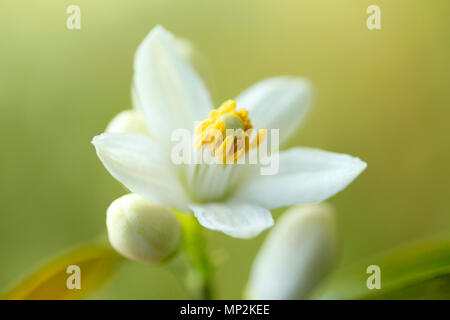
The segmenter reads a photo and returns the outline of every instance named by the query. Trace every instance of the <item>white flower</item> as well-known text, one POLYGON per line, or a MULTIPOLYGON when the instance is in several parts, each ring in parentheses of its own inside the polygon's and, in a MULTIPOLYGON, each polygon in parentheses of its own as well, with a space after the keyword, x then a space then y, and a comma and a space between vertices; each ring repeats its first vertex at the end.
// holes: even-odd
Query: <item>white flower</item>
MULTIPOLYGON (((224 165, 175 165, 170 159, 172 131, 183 127, 192 131, 194 122, 212 118, 210 113, 214 105, 205 86, 200 78, 177 50, 174 36, 160 26, 154 28, 137 49, 135 58, 132 96, 134 109, 118 115, 109 126, 107 132, 95 137, 93 141, 98 155, 109 172, 129 189, 155 204, 192 211, 203 226, 240 238, 254 237, 274 223, 269 209, 296 204, 317 202, 327 199, 343 189, 365 169, 366 164, 356 157, 308 148, 293 148, 279 154, 279 173, 269 176, 260 175, 258 170, 251 170, 251 166, 244 166, 233 163, 224 165)), ((300 77, 281 76, 264 80, 247 89, 236 98, 239 116, 241 123, 251 124, 256 128, 279 129, 281 144, 296 132, 309 110, 311 102, 311 91, 308 82, 300 77)))
POLYGON ((146 200, 135 194, 127 194, 114 201, 107 210, 107 225, 109 241, 116 250, 126 257, 135 260, 154 263, 162 261, 176 251, 181 244, 182 234, 182 229, 180 224, 174 214, 168 209, 164 207, 152 205, 146 200))
POLYGON ((300 206, 291 208, 280 217, 275 227, 271 230, 254 262, 247 287, 247 296, 251 299, 274 300, 301 299, 307 298, 309 294, 330 270, 335 261, 337 249, 337 236, 336 223, 333 210, 327 204, 314 204, 312 205, 300 206))

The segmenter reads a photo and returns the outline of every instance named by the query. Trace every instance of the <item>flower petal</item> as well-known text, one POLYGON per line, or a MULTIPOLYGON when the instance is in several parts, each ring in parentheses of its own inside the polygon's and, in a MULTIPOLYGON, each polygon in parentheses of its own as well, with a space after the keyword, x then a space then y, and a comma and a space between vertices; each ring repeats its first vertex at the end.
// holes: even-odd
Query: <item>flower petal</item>
POLYGON ((156 26, 149 34, 137 49, 134 66, 134 86, 135 90, 133 94, 135 103, 140 104, 145 115, 152 135, 164 139, 169 139, 173 130, 179 128, 193 129, 195 121, 199 121, 206 117, 213 105, 208 91, 200 78, 191 67, 181 56, 177 51, 174 36, 160 26, 156 26))
MULTIPOLYGON (((192 66, 206 83, 211 82, 210 75, 206 78, 204 69, 210 69, 205 66, 206 65, 205 60, 194 46, 190 40, 184 38, 176 37, 175 40, 175 46, 180 56, 192 66)), ((133 81, 131 88, 131 95, 132 105, 135 110, 143 111, 142 103, 137 93, 136 88, 133 81)))
POLYGON ((238 188, 233 196, 235 200, 248 201, 261 205, 269 209, 297 204, 320 202, 334 195, 346 187, 366 168, 367 164, 358 158, 349 155, 336 153, 310 148, 292 148, 279 154, 279 171, 273 175, 261 175, 256 171, 238 188))
POLYGON ((97 154, 110 174, 126 186, 130 190, 145 198, 155 204, 170 206, 180 209, 186 209, 187 196, 170 165, 170 160, 166 159, 161 149, 146 136, 138 134, 129 134, 105 133, 93 138, 93 143, 96 148, 97 154))
POLYGON ((251 238, 256 236, 264 230, 272 226, 273 224, 273 219, 271 213, 267 210, 261 207, 247 203, 209 203, 205 204, 193 204, 189 206, 193 211, 200 224, 205 227, 212 230, 220 231, 230 236, 237 238, 251 238))
POLYGON ((336 260, 337 252, 337 231, 335 218, 332 208, 324 204, 309 205, 294 207, 285 212, 278 220, 276 225, 270 232, 256 258, 252 267, 246 294, 251 299, 273 300, 304 299, 328 273, 336 260))
POLYGON ((119 113, 111 120, 106 129, 105 132, 112 133, 138 133, 142 134, 149 135, 145 118, 142 113, 136 110, 126 110, 119 113))
POLYGON ((280 129, 280 145, 295 133, 299 128, 309 111, 312 103, 312 96, 311 87, 308 81, 303 78, 284 76, 280 76, 260 81, 244 91, 236 98, 239 107, 247 109, 254 128, 280 129))

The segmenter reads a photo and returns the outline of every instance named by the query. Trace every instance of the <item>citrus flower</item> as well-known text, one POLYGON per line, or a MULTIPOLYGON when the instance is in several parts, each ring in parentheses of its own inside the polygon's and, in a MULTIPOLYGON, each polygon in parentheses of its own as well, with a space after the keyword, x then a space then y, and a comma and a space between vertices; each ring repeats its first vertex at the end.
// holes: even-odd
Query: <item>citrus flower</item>
POLYGON ((201 79, 179 51, 175 37, 161 26, 156 26, 139 46, 135 55, 132 94, 134 108, 120 113, 108 126, 105 133, 93 138, 93 142, 98 156, 111 175, 133 192, 155 204, 193 213, 202 226, 239 238, 252 238, 274 224, 270 209, 298 204, 319 202, 332 196, 346 187, 365 169, 366 163, 352 156, 308 148, 296 147, 270 156, 278 156, 280 170, 274 175, 261 175, 257 165, 242 165, 233 162, 250 149, 236 142, 235 137, 230 139, 233 147, 228 148, 225 140, 215 139, 211 133, 213 129, 223 132, 229 129, 255 129, 256 137, 251 142, 256 150, 268 130, 279 129, 279 141, 281 145, 296 132, 309 111, 312 98, 310 85, 305 79, 291 76, 281 76, 267 79, 257 83, 244 91, 234 99, 226 101, 219 109, 215 109, 209 93, 201 79), (176 129, 194 130, 194 123, 201 123, 195 131, 196 139, 191 145, 194 150, 209 150, 219 157, 225 152, 231 154, 232 162, 217 164, 176 164, 171 160, 172 134, 176 129))

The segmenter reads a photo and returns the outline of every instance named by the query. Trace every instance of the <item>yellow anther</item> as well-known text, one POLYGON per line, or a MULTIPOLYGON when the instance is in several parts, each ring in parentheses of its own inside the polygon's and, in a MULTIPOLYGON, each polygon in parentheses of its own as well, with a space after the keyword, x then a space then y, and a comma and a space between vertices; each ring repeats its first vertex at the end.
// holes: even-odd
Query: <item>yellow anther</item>
POLYGON ((213 150, 215 157, 221 157, 223 164, 237 161, 242 156, 251 149, 257 148, 265 138, 267 129, 260 129, 254 139, 250 142, 251 135, 253 127, 248 116, 248 111, 244 109, 236 110, 236 101, 228 100, 221 105, 218 109, 211 111, 207 118, 195 129, 196 139, 193 145, 198 149, 205 145, 213 150))

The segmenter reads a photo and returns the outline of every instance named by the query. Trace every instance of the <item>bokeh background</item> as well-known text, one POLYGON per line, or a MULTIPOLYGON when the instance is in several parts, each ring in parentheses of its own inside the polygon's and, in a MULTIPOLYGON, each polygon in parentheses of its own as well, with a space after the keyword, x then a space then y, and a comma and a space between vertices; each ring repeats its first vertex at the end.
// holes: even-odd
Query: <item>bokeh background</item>
MULTIPOLYGON (((291 144, 311 146, 356 155, 368 162, 368 169, 346 190, 329 200, 337 209, 341 240, 340 267, 403 243, 450 233, 450 24, 450 2, 445 0, 276 1, 252 0, 241 1, 161 0, 146 1, 102 0, 41 1, 1 0, 0 5, 0 205, 0 292, 47 258, 65 249, 98 237, 105 233, 105 212, 110 202, 126 192, 101 165, 90 142, 93 136, 102 132, 107 123, 117 112, 130 107, 130 87, 134 50, 152 27, 160 23, 179 36, 191 39, 208 63, 214 100, 218 104, 260 79, 281 74, 301 75, 310 78, 316 89, 315 107, 307 122, 291 144), (380 5, 382 30, 371 31, 366 28, 366 8, 372 4, 380 5), (71 3, 81 6, 81 30, 68 30, 66 9, 71 3)), ((173 277, 161 267, 129 262, 95 298, 186 298, 185 293, 173 277)), ((208 230, 211 246, 226 258, 216 277, 218 298, 240 298, 253 259, 265 235, 249 241, 233 239, 208 230)))

